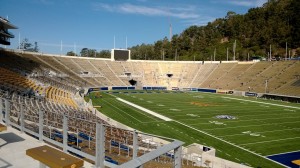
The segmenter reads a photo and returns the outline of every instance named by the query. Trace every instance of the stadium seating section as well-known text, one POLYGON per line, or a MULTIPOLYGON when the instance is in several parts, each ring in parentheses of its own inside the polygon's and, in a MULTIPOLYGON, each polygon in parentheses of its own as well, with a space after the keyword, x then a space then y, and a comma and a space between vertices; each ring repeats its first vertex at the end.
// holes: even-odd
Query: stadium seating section
MULTIPOLYGON (((100 122, 109 126, 109 124, 94 113, 88 109, 83 107, 77 99, 79 97, 78 92, 80 88, 123 86, 129 86, 129 80, 133 79, 137 81, 137 89, 141 89, 145 86, 163 86, 169 89, 173 87, 184 88, 190 87, 199 88, 209 88, 259 92, 268 92, 273 94, 277 94, 293 96, 300 96, 300 77, 299 73, 300 61, 254 62, 213 63, 207 62, 174 62, 152 61, 141 61, 141 60, 122 62, 118 61, 116 62, 105 59, 84 58, 76 57, 45 55, 29 53, 11 52, 0 50, 0 97, 6 98, 13 102, 11 109, 11 121, 15 123, 19 124, 19 114, 20 108, 24 108, 26 114, 25 123, 25 127, 35 132, 38 131, 38 119, 39 111, 43 111, 45 117, 44 124, 44 134, 53 139, 61 142, 63 137, 62 131, 63 115, 68 115, 69 130, 68 137, 69 145, 88 153, 95 154, 95 122, 100 122)), ((127 131, 110 125, 106 132, 107 143, 106 148, 109 152, 105 159, 109 162, 116 164, 124 163, 128 160, 127 155, 132 155, 131 147, 133 135, 127 131)), ((144 148, 156 148, 145 143, 139 137, 139 146, 144 146, 144 148)), ((175 156, 170 154, 164 157, 172 159, 175 156)), ((151 165, 155 166, 156 162, 151 165)))
MULTIPOLYGON (((145 61, 138 60, 125 62, 117 61, 117 62, 106 59, 101 59, 74 57, 44 55, 23 53, 14 53, 1 51, 1 72, 8 71, 2 78, 7 78, 0 82, 23 89, 31 88, 41 94, 48 94, 46 93, 56 94, 56 96, 49 95, 49 99, 60 101, 60 98, 68 98, 69 93, 76 93, 76 88, 85 87, 118 86, 129 86, 129 80, 133 79, 137 81, 137 88, 142 90, 142 86, 164 86, 171 90, 172 87, 187 88, 185 87, 224 89, 231 90, 261 92, 265 92, 266 82, 268 83, 267 88, 267 93, 295 96, 299 96, 300 92, 298 88, 300 83, 299 68, 299 61, 251 62, 216 63, 181 62, 145 61), (44 84, 53 86, 50 88, 40 87, 44 84), (167 74, 173 74, 169 78, 167 74)), ((63 100, 66 105, 76 106, 71 100, 63 100)))

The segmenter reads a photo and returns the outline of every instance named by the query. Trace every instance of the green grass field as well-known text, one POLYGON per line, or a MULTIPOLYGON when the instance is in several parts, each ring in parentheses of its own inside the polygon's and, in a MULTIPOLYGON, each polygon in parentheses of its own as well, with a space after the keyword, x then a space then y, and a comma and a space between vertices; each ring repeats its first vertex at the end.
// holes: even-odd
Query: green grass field
POLYGON ((89 95, 93 101, 93 105, 102 105, 99 111, 111 118, 138 130, 149 133, 177 139, 186 142, 185 146, 191 143, 197 143, 213 147, 217 150, 217 156, 240 163, 243 163, 253 167, 281 167, 281 166, 264 158, 266 156, 281 153, 300 150, 300 105, 284 102, 224 95, 201 93, 131 93, 109 94, 102 92, 102 98, 93 99, 93 93, 89 95), (124 99, 172 119, 172 121, 165 121, 142 111, 116 99, 116 97, 124 99), (219 119, 214 116, 218 115, 232 115, 238 119, 219 119))

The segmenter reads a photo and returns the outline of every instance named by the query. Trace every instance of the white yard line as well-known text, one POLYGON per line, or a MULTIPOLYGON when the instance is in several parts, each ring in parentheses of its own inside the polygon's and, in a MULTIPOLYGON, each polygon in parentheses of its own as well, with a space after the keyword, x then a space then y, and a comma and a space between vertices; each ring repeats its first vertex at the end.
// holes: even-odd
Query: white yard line
POLYGON ((239 144, 242 145, 248 145, 255 144, 266 143, 273 142, 282 141, 295 139, 299 139, 300 137, 295 137, 291 138, 279 139, 267 141, 263 141, 251 143, 239 144))
MULTIPOLYGON (((155 122, 162 122, 160 121, 156 118, 152 116, 148 115, 143 112, 140 111, 136 109, 133 109, 134 111, 142 115, 143 115, 148 118, 152 120, 155 120, 155 122)), ((124 102, 125 105, 123 106, 131 106, 129 104, 125 103, 124 102)), ((143 123, 145 123, 144 121, 143 123)))
POLYGON ((300 107, 291 106, 276 104, 264 102, 255 101, 242 99, 236 98, 222 96, 224 97, 222 98, 231 99, 243 101, 255 103, 264 104, 276 106, 285 107, 289 108, 300 109, 300 107))
POLYGON ((202 130, 215 130, 222 129, 237 128, 241 128, 248 127, 257 126, 272 125, 279 125, 280 127, 280 124, 292 123, 296 123, 300 122, 300 121, 296 121, 294 122, 287 122, 273 123, 264 124, 252 125, 242 126, 228 127, 219 128, 205 129, 202 130))
POLYGON ((121 109, 117 107, 105 100, 103 100, 111 106, 117 109, 118 109, 118 110, 123 112, 123 114, 125 114, 129 116, 134 119, 140 123, 141 123, 143 122, 139 120, 133 116, 127 113, 121 109))
MULTIPOLYGON (((277 130, 269 131, 255 132, 253 133, 262 133, 277 132, 291 130, 299 130, 300 128, 291 128, 289 129, 277 130)), ((241 135, 247 135, 249 134, 240 133, 238 134, 234 134, 228 135, 218 136, 221 137, 229 137, 241 135)))
MULTIPOLYGON (((274 118, 258 119, 253 119, 237 120, 225 120, 222 122, 227 123, 243 122, 248 121, 259 121, 270 120, 285 119, 291 119, 300 118, 300 117, 284 117, 280 118, 274 118)), ((213 117, 207 118, 196 117, 193 119, 180 119, 180 121, 185 120, 193 120, 206 119, 215 120, 218 118, 211 118, 213 117)), ((190 125, 194 125, 205 124, 207 123, 197 123, 193 124, 188 124, 190 125)), ((298 122, 300 121, 295 121, 298 122)), ((265 121, 264 123, 266 123, 265 121)))
MULTIPOLYGON (((243 115, 239 115, 239 118, 244 117, 251 117, 256 116, 254 117, 259 116, 277 116, 286 115, 286 113, 273 114, 270 114, 271 112, 270 113, 262 114, 253 114, 243 115)), ((296 114, 294 112, 290 112, 292 114, 296 114)), ((271 113, 275 112, 276 111, 271 111, 273 112, 271 113)), ((231 115, 235 115, 233 114, 235 113, 231 114, 231 115)))
POLYGON ((173 120, 169 118, 159 114, 150 110, 135 104, 120 98, 115 98, 118 100, 122 102, 132 106, 145 112, 152 115, 165 121, 171 121, 173 120))
POLYGON ((286 154, 291 153, 300 152, 300 150, 295 150, 297 151, 292 151, 280 153, 278 153, 270 155, 266 155, 266 157, 273 156, 286 154))

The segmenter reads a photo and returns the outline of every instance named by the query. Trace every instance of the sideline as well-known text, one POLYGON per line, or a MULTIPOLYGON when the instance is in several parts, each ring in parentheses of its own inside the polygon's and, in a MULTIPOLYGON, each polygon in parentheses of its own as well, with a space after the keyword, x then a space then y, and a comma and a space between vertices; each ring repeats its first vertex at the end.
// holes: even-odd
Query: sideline
POLYGON ((276 106, 285 107, 289 108, 300 109, 300 107, 290 106, 278 104, 269 103, 265 102, 262 102, 250 100, 241 99, 237 98, 227 97, 223 96, 222 98, 229 99, 237 100, 249 102, 263 104, 271 105, 276 106))
POLYGON ((292 151, 280 153, 268 155, 266 157, 274 156, 279 155, 288 154, 289 153, 293 153, 300 152, 300 150, 295 150, 297 151, 292 151))
POLYGON ((294 137, 292 138, 278 139, 266 141, 255 142, 251 143, 239 144, 240 145, 249 145, 261 143, 267 143, 272 142, 283 141, 288 140, 299 139, 300 137, 294 137))
POLYGON ((132 106, 147 113, 152 115, 165 121, 171 121, 173 120, 169 118, 159 114, 150 110, 135 104, 120 98, 115 98, 118 100, 122 102, 132 106))

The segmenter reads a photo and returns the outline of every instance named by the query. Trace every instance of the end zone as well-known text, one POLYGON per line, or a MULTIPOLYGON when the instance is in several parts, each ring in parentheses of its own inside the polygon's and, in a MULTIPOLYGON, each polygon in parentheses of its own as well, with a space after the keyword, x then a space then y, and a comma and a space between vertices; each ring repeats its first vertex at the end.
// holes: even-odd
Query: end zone
POLYGON ((296 151, 292 152, 284 153, 272 155, 270 155, 266 157, 274 161, 282 164, 292 168, 298 168, 299 166, 293 163, 293 161, 299 159, 300 157, 300 151, 296 151))

